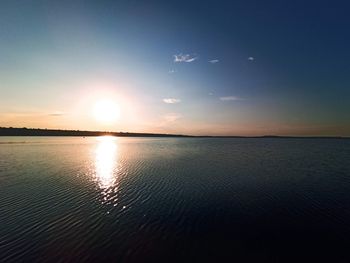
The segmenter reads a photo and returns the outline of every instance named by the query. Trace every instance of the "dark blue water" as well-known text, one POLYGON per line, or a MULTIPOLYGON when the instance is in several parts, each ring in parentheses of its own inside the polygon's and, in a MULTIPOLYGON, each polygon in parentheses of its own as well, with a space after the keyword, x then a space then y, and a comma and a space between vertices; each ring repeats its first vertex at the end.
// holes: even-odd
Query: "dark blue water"
POLYGON ((243 262, 350 262, 350 140, 340 139, 211 139, 189 138, 117 138, 1 137, 0 142, 0 262, 182 262, 186 261, 243 262))

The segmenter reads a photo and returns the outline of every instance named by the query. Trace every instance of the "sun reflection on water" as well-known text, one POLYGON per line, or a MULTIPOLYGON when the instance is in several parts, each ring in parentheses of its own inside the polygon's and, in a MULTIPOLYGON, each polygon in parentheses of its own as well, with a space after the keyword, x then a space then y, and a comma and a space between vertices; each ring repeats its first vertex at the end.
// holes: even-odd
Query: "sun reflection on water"
POLYGON ((111 136, 105 136, 97 138, 98 142, 95 154, 95 160, 96 178, 98 182, 101 189, 104 190, 110 188, 116 184, 116 178, 115 174, 117 167, 117 147, 116 138, 111 136))

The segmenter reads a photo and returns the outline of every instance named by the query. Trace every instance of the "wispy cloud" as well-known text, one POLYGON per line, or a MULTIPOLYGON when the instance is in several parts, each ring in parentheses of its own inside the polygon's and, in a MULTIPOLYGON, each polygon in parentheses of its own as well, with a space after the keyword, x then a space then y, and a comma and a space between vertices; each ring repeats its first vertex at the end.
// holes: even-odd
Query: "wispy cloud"
POLYGON ((174 69, 172 69, 167 72, 170 74, 172 74, 176 72, 174 69))
POLYGON ((186 63, 192 62, 198 59, 199 58, 193 55, 187 54, 183 54, 179 53, 181 54, 174 55, 174 62, 188 62, 186 63))
POLYGON ((219 60, 217 59, 212 59, 214 60, 210 60, 207 62, 214 64, 219 62, 219 60))
POLYGON ((183 115, 176 113, 168 113, 170 114, 165 114, 167 115, 163 116, 164 121, 168 123, 171 122, 173 122, 183 117, 181 116, 183 115))
POLYGON ((56 111, 51 113, 47 114, 50 116, 62 116, 66 114, 65 112, 60 111, 56 111))
POLYGON ((177 122, 183 117, 181 114, 177 113, 166 113, 168 114, 161 115, 157 123, 153 124, 152 126, 160 127, 165 128, 168 130, 169 128, 179 124, 177 122))
POLYGON ((249 61, 254 61, 255 59, 255 58, 251 56, 249 57, 248 58, 249 61))
POLYGON ((224 97, 220 97, 220 100, 223 101, 240 101, 245 99, 239 97, 233 96, 226 96, 224 97))
POLYGON ((169 104, 174 104, 179 103, 182 101, 180 99, 172 98, 165 98, 164 97, 163 102, 169 104))

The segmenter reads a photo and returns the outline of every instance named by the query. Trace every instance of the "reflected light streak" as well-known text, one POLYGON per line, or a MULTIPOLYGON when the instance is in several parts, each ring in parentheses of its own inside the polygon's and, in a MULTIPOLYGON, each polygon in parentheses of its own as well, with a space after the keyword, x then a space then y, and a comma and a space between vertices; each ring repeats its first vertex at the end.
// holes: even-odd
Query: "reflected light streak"
POLYGON ((99 141, 96 149, 95 158, 96 176, 101 189, 106 189, 111 187, 115 184, 116 178, 114 174, 117 164, 117 149, 116 138, 109 136, 104 136, 96 139, 99 141))

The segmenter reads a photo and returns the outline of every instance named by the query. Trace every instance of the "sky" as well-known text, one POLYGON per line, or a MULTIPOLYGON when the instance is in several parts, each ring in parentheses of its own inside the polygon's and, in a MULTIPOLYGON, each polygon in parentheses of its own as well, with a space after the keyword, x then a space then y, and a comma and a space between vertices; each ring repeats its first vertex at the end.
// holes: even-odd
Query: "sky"
POLYGON ((2 0, 0 4, 0 127, 23 127, 169 133, 200 135, 305 135, 350 136, 350 3, 346 1, 263 1, 257 0, 223 1, 31 1, 2 0), (108 121, 102 116, 96 116, 96 105, 107 101, 113 107, 107 115, 113 113, 116 106, 118 118, 108 121))

